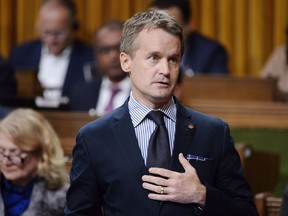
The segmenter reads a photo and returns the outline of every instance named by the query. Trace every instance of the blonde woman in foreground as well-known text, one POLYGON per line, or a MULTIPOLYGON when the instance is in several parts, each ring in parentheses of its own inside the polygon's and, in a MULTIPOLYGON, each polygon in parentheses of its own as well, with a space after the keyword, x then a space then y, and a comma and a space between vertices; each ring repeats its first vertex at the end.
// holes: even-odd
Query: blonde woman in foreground
POLYGON ((0 173, 1 171, 0 183, 1 187, 0 192, 0 215, 27 216, 52 216, 63 215, 63 211, 65 204, 65 198, 68 187, 69 180, 65 165, 65 160, 63 150, 61 146, 59 138, 49 122, 41 115, 37 112, 31 109, 16 109, 7 115, 0 123, 0 173))

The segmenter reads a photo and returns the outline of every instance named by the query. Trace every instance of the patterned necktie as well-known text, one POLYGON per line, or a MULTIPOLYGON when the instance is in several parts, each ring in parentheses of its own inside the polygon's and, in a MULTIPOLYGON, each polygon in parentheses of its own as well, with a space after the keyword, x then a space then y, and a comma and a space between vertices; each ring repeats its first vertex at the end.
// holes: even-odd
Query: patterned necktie
POLYGON ((116 95, 120 90, 118 86, 111 86, 111 96, 109 101, 105 109, 105 113, 110 112, 114 109, 113 104, 114 97, 116 96, 116 95))
POLYGON ((170 147, 167 129, 164 122, 164 113, 160 111, 152 111, 146 116, 155 122, 156 126, 156 127, 150 138, 149 143, 147 159, 147 168, 154 167, 169 168, 171 160, 170 147))

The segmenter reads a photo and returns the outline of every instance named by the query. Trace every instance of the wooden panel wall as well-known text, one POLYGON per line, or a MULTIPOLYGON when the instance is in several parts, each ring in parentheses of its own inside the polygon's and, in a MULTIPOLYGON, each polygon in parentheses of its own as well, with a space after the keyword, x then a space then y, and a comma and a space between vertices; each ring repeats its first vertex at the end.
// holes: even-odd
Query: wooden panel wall
MULTIPOLYGON (((190 0, 193 6, 193 17, 192 24, 195 29, 214 39, 216 39, 223 43, 227 49, 230 57, 229 67, 232 74, 242 76, 247 75, 258 76, 260 71, 272 50, 285 41, 284 29, 287 24, 288 14, 288 0, 190 0)), ((38 8, 41 0, 0 0, 0 53, 6 58, 9 53, 12 46, 27 40, 36 37, 34 26, 38 8)), ((78 17, 80 24, 79 37, 91 44, 93 34, 98 26, 103 22, 110 19, 120 19, 124 21, 136 12, 146 9, 153 0, 75 0, 78 11, 78 17)))

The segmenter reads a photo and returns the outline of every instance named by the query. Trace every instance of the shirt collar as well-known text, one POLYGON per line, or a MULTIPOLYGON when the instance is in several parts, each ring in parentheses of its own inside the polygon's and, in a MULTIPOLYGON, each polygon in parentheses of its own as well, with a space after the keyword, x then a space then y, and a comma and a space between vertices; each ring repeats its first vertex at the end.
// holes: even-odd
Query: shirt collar
POLYGON ((44 55, 48 56, 49 55, 59 58, 69 57, 72 51, 72 45, 70 45, 63 50, 60 54, 60 55, 55 56, 54 54, 50 53, 48 47, 45 45, 42 46, 41 54, 44 55))
MULTIPOLYGON (((154 110, 138 102, 132 95, 132 93, 130 93, 129 101, 128 103, 129 111, 132 121, 133 126, 135 127, 139 125, 142 122, 149 112, 154 110)), ((174 100, 172 96, 171 98, 167 104, 166 104, 162 107, 156 110, 160 110, 161 111, 169 118, 174 122, 176 122, 176 105, 174 100)))

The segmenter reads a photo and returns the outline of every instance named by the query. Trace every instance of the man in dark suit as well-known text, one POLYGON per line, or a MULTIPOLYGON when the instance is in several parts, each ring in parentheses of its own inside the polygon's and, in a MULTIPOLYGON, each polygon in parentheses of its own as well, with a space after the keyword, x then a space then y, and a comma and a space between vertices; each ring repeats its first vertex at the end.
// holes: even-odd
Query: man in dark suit
POLYGON ((229 70, 228 69, 228 56, 226 50, 223 45, 216 41, 208 38, 198 32, 191 30, 191 8, 189 0, 155 0, 151 6, 155 8, 162 9, 166 10, 182 27, 185 39, 185 51, 182 60, 181 65, 184 71, 187 76, 191 76, 195 74, 210 74, 214 75, 219 74, 227 74, 229 70))
POLYGON ((36 25, 39 36, 39 40, 30 41, 15 47, 11 52, 9 58, 15 69, 32 69, 38 72, 38 78, 40 83, 44 90, 44 96, 50 97, 69 96, 72 87, 77 83, 85 80, 84 71, 85 64, 93 61, 93 48, 76 39, 75 35, 78 25, 76 18, 76 10, 73 1, 69 0, 44 0, 39 11, 39 18, 36 25))
POLYGON ((102 24, 97 31, 94 38, 95 62, 94 67, 91 67, 92 73, 94 77, 93 81, 89 82, 81 82, 73 87, 70 99, 70 108, 74 111, 88 111, 92 114, 100 116, 122 105, 129 95, 130 91, 130 81, 126 73, 122 69, 120 63, 119 54, 120 54, 119 50, 121 35, 123 27, 123 23, 118 20, 111 20, 102 24), (116 89, 116 94, 112 91, 116 89))
POLYGON ((183 106, 172 95, 178 76, 180 63, 184 48, 183 36, 181 28, 167 13, 159 11, 145 11, 135 15, 124 24, 120 47, 120 60, 122 69, 129 74, 131 82, 131 93, 129 99, 119 108, 81 128, 78 134, 73 152, 73 161, 70 174, 71 184, 67 194, 67 205, 65 209, 65 216, 78 215, 102 215, 102 210, 105 216, 135 216, 147 216, 158 215, 173 216, 177 215, 186 216, 198 215, 245 216, 258 215, 253 200, 250 188, 243 176, 240 159, 235 148, 226 123, 216 118, 198 112, 183 106))

